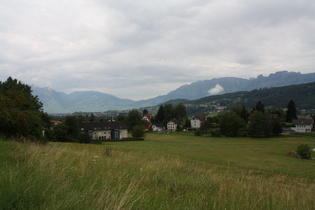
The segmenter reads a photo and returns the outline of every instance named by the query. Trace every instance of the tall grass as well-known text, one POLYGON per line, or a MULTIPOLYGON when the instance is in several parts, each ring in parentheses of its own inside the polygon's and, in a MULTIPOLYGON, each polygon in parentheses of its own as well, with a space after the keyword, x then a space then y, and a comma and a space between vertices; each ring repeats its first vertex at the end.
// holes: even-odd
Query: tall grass
MULTIPOLYGON (((49 143, 46 147, 33 144, 22 144, 0 141, 0 198, 0 208, 5 209, 313 209, 315 198, 314 194, 315 186, 314 178, 301 172, 287 173, 283 170, 276 170, 272 165, 268 167, 255 166, 251 161, 248 166, 245 161, 239 164, 231 163, 224 164, 215 157, 213 161, 204 154, 204 141, 210 141, 203 138, 168 135, 149 135, 145 142, 122 142, 99 145, 88 145, 64 143, 49 143), (179 146, 178 141, 187 140, 190 149, 185 150, 185 141, 179 146), (177 143, 179 150, 173 151, 177 143), (198 156, 198 146, 201 151, 198 156), (195 146, 189 139, 195 142, 195 146), (185 153, 191 150, 191 154, 185 153), (164 142, 167 138, 169 142, 164 142)), ((277 165, 277 157, 268 150, 266 153, 260 151, 259 156, 264 157, 274 158, 277 165)), ((297 160, 280 154, 291 161, 299 161, 303 165, 311 164, 313 170, 315 165, 312 161, 297 160)), ((237 144, 243 145, 242 139, 231 139, 237 144)), ((230 150, 218 142, 212 145, 222 146, 222 150, 230 150)), ((223 141, 232 142, 226 139, 220 139, 223 141)), ((222 159, 227 154, 223 152, 222 159)), ((268 163, 273 163, 270 159, 268 163)))

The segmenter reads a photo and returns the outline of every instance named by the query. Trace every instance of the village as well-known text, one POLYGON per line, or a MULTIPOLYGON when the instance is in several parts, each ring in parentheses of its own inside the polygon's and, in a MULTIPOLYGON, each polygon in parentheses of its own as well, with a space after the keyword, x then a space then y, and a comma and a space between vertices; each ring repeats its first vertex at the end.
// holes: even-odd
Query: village
MULTIPOLYGON (((241 107, 236 107, 231 110, 224 110, 226 107, 210 105, 216 111, 216 115, 196 114, 188 118, 186 110, 187 106, 181 105, 174 107, 169 104, 161 105, 158 111, 155 111, 155 115, 149 113, 147 109, 120 111, 111 111, 96 113, 76 113, 66 116, 54 116, 54 118, 59 120, 51 120, 52 125, 51 128, 53 134, 54 127, 64 123, 70 118, 74 121, 78 131, 87 134, 91 140, 124 140, 129 139, 132 132, 132 127, 136 125, 142 125, 143 131, 140 137, 144 136, 146 132, 156 132, 160 133, 167 132, 195 132, 195 135, 201 135, 201 133, 214 133, 229 136, 244 136, 244 130, 248 129, 253 111, 244 110, 244 113, 241 113, 241 107), (223 117, 229 118, 233 119, 237 117, 242 118, 247 125, 240 123, 232 126, 238 127, 234 134, 228 133, 224 133, 222 124, 224 123, 223 117), (239 116, 229 116, 227 113, 237 112, 239 116), (182 110, 182 113, 175 117, 176 110, 182 110), (163 116, 158 119, 161 111, 168 117, 163 116), (164 113, 169 109, 173 114, 171 115, 164 113), (133 113, 130 117, 130 113, 133 113)), ((299 133, 308 133, 313 131, 314 120, 312 118, 303 116, 299 120, 297 117, 297 112, 294 106, 295 111, 294 116, 290 119, 285 119, 287 110, 276 109, 266 109, 267 122, 271 124, 270 133, 262 133, 262 136, 270 136, 282 134, 299 133)), ((310 116, 311 111, 307 110, 301 110, 301 113, 310 116)), ((261 109, 261 103, 258 103, 256 109, 261 109)), ((266 108, 263 107, 260 111, 264 113, 266 108)), ((66 137, 60 135, 60 139, 66 137)), ((74 126, 70 124, 69 126, 74 126)))

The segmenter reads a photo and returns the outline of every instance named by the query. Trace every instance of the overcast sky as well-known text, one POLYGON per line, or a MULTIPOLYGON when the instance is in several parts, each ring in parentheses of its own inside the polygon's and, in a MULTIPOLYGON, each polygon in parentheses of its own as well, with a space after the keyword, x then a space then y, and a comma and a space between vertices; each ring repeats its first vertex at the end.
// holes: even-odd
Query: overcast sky
POLYGON ((161 0, 38 0, 0 0, 0 80, 4 81, 10 76, 31 85, 50 88, 68 93, 79 90, 95 90, 134 100, 145 99, 168 93, 182 85, 201 80, 230 76, 244 78, 256 77, 261 74, 265 76, 283 70, 310 73, 315 72, 315 1, 309 0, 161 0))

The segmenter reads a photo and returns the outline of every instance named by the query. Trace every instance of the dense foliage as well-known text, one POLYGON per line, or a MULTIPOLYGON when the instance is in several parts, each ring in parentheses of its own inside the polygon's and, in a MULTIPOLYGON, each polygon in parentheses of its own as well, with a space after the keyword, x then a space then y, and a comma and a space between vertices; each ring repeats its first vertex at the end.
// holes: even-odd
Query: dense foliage
POLYGON ((175 119, 177 119, 180 123, 181 125, 185 125, 187 121, 187 113, 186 106, 182 104, 178 104, 177 106, 173 106, 173 104, 169 103, 168 104, 162 105, 160 106, 156 115, 154 121, 158 123, 163 123, 165 126, 170 120, 175 119))
POLYGON ((127 117, 126 118, 126 122, 128 126, 128 127, 130 130, 134 128, 134 127, 139 125, 143 125, 142 117, 140 112, 138 110, 134 109, 129 112, 127 117))
POLYGON ((31 87, 16 80, 10 77, 4 82, 0 82, 0 132, 3 136, 8 137, 21 137, 39 140, 43 140, 43 132, 49 123, 49 118, 42 110, 42 104, 39 100, 37 96, 33 96, 32 93, 31 87))
POLYGON ((267 137, 271 136, 272 132, 272 128, 269 116, 268 115, 268 114, 256 110, 251 114, 250 118, 250 121, 248 127, 248 132, 249 136, 256 137, 267 137))
POLYGON ((219 126, 221 134, 227 136, 232 137, 239 136, 243 136, 244 134, 244 130, 246 130, 246 124, 244 120, 234 112, 232 111, 226 111, 228 112, 224 112, 220 117, 220 119, 219 126))
POLYGON ((310 159, 311 157, 311 148, 310 146, 306 144, 301 144, 303 145, 298 146, 297 151, 298 156, 303 159, 310 159))
POLYGON ((286 119, 287 122, 292 122, 293 119, 297 119, 297 111, 296 106, 293 100, 291 99, 288 104, 287 106, 286 119))
POLYGON ((131 132, 132 137, 137 138, 144 138, 146 133, 145 134, 144 127, 140 125, 135 125, 137 126, 134 126, 131 132))

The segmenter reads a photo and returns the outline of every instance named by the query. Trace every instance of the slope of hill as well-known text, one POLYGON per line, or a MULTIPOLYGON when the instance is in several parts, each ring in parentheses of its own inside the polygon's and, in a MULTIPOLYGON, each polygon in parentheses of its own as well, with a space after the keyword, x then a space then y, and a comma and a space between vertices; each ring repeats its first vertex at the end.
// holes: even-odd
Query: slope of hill
POLYGON ((40 100, 43 104, 44 111, 50 113, 71 113, 76 111, 99 112, 97 111, 115 110, 124 109, 130 104, 134 103, 134 101, 127 99, 121 99, 112 95, 99 92, 95 91, 82 91, 74 92, 70 94, 66 94, 62 92, 57 92, 51 89, 47 88, 32 87, 34 95, 38 95, 40 100))
POLYGON ((159 96, 155 98, 150 99, 137 102, 133 105, 136 107, 141 107, 144 103, 147 106, 153 106, 159 103, 163 103, 169 100, 181 98, 182 99, 187 99, 192 100, 208 96, 235 92, 240 91, 248 91, 261 88, 279 87, 289 85, 306 83, 315 81, 315 73, 303 74, 295 72, 281 71, 282 72, 277 72, 266 77, 260 75, 256 78, 246 79, 237 78, 233 77, 226 77, 200 81, 194 82, 188 85, 182 86, 164 96, 159 96))
POLYGON ((281 87, 265 88, 257 90, 257 89, 250 91, 243 91, 232 93, 228 93, 221 95, 210 96, 202 98, 195 100, 173 100, 166 102, 175 105, 180 103, 188 105, 196 105, 192 108, 196 111, 188 110, 191 114, 196 114, 193 112, 203 113, 209 111, 209 106, 203 106, 206 105, 216 105, 225 106, 228 108, 235 106, 240 106, 244 105, 245 107, 250 109, 254 107, 259 100, 266 106, 282 107, 286 107, 288 103, 291 99, 295 102, 298 109, 315 109, 315 82, 312 83, 308 83, 281 87))

